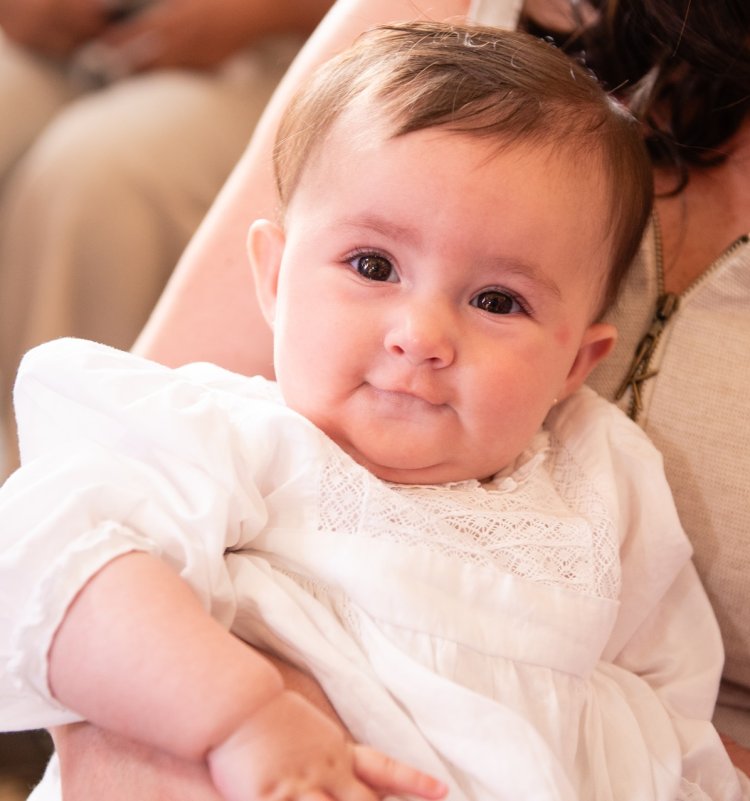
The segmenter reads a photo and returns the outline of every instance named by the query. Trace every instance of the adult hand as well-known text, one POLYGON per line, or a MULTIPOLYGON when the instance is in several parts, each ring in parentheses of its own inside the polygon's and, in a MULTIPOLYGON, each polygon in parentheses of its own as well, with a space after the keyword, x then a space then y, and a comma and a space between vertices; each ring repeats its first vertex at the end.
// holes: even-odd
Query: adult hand
POLYGON ((0 0, 0 26, 8 38, 20 45, 47 56, 58 57, 66 56, 83 43, 98 35, 106 26, 108 19, 107 8, 102 0, 0 0))
POLYGON ((264 0, 154 0, 140 11, 110 27, 100 39, 102 44, 114 49, 122 62, 132 72, 161 68, 182 68, 209 69, 217 66, 233 54, 262 36, 272 33, 294 31, 306 34, 313 29, 330 4, 330 0, 305 0, 304 4, 289 0, 274 0, 273 4, 264 0))

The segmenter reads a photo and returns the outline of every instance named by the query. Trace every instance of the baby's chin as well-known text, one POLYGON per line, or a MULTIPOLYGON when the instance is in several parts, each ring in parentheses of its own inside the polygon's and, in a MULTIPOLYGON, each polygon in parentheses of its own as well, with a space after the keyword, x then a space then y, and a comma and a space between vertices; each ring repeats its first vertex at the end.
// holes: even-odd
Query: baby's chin
MULTIPOLYGON (((433 462, 426 458, 420 459, 416 453, 400 454, 364 453, 350 446, 339 443, 346 452, 358 463, 378 478, 391 483, 411 485, 431 485, 455 483, 474 479, 485 480, 484 472, 478 469, 477 465, 458 462, 444 461, 433 462)), ((493 475, 499 471, 491 471, 493 475)))
MULTIPOLYGON (((348 424, 347 417, 336 419, 314 420, 315 424, 356 462, 380 479, 393 483, 413 485, 431 485, 455 483, 470 480, 484 481, 499 472, 503 466, 491 465, 487 454, 477 453, 475 448, 446 447, 447 434, 441 438, 431 432, 413 431, 406 427, 383 426, 377 430, 365 426, 348 424)), ((448 444, 456 439, 450 436, 448 444)), ((494 457, 501 455, 495 452, 494 457)))

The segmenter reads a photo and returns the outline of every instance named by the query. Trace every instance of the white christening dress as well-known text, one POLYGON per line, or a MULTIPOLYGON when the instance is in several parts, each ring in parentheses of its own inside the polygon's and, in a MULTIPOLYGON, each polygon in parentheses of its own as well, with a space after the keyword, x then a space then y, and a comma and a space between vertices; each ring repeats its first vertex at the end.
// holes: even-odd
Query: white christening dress
MULTIPOLYGON (((126 551, 143 550, 159 554, 182 574, 214 617, 246 641, 273 650, 317 678, 353 736, 448 781, 451 801, 662 801, 742 798, 737 777, 710 723, 723 657, 716 624, 694 570, 656 452, 638 426, 587 389, 560 405, 516 465, 487 484, 472 481, 440 486, 398 486, 380 481, 354 462, 311 423, 284 406, 274 385, 198 364, 173 371, 123 352, 82 341, 60 340, 28 353, 20 372, 16 400, 24 466, 0 489, 0 719, 5 729, 45 727, 79 719, 49 695, 46 655, 58 624, 78 591, 101 566, 126 551)), ((60 798, 53 766, 33 798, 60 798)))

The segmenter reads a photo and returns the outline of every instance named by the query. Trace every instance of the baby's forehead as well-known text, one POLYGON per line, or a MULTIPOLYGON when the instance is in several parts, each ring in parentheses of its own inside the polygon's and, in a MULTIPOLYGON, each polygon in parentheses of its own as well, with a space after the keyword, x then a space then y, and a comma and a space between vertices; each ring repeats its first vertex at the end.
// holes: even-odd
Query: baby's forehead
MULTIPOLYGON (((527 239, 545 238, 551 241, 565 228, 565 244, 572 242, 568 232, 575 231, 574 241, 590 243, 594 260, 577 258, 575 270, 587 270, 592 281, 600 282, 608 275, 610 256, 608 200, 611 194, 601 158, 590 152, 583 154, 564 144, 531 138, 516 137, 509 141, 498 135, 486 135, 472 131, 455 131, 448 125, 431 126, 404 134, 396 134, 394 124, 376 107, 363 104, 341 116, 318 146, 301 181, 306 214, 327 194, 357 186, 367 198, 377 183, 377 198, 386 209, 408 181, 429 186, 440 184, 445 193, 438 202, 450 209, 452 196, 461 192, 477 217, 482 216, 487 226, 503 228, 503 210, 492 205, 492 194, 472 190, 483 188, 489 180, 503 201, 518 188, 516 163, 529 172, 529 191, 522 185, 523 203, 519 207, 536 220, 537 210, 552 204, 555 209, 555 219, 539 212, 540 225, 527 239), (417 170, 392 171, 388 169, 389 154, 407 152, 409 164, 417 165, 417 170), (440 153, 446 154, 445 162, 428 157, 433 142, 443 143, 440 153), (504 180, 506 164, 514 177, 506 187, 504 180), (379 179, 386 173, 392 182, 386 185, 379 179), (548 204, 550 197, 564 198, 560 203, 548 204), (445 181, 438 180, 445 173, 445 181)), ((355 208, 347 207, 347 217, 351 220, 355 208)))
MULTIPOLYGON (((554 131, 547 135, 506 135, 477 128, 458 128, 449 122, 415 129, 402 133, 399 129, 401 122, 388 117, 373 98, 360 100, 347 106, 311 148, 301 174, 318 169, 331 181, 336 173, 329 171, 330 165, 344 163, 349 159, 381 159, 383 147, 388 143, 420 137, 420 141, 428 143, 433 139, 453 138, 470 147, 457 148, 456 152, 466 152, 465 168, 466 172, 481 172, 498 157, 538 162, 549 176, 544 192, 564 192, 569 196, 575 196, 576 201, 570 212, 576 218, 585 213, 587 221, 598 220, 604 229, 608 227, 614 192, 603 149, 590 142, 585 146, 573 136, 557 135, 554 131)), ((357 175, 345 174, 344 180, 356 180, 357 175)), ((419 163, 420 155, 418 145, 413 158, 419 163)))
MULTIPOLYGON (((359 97, 358 102, 350 105, 333 122, 326 136, 321 139, 317 154, 311 154, 313 158, 343 158, 348 153, 370 154, 375 158, 380 147, 390 141, 418 133, 426 140, 435 137, 452 137, 475 146, 479 170, 496 157, 517 154, 519 158, 533 158, 550 166, 550 189, 554 190, 561 179, 570 187, 577 189, 583 196, 594 191, 606 201, 599 209, 591 212, 603 218, 607 216, 606 207, 610 204, 614 189, 610 184, 603 147, 590 140, 583 142, 567 130, 525 133, 489 131, 481 126, 461 127, 449 121, 434 125, 403 130, 403 120, 390 118, 379 106, 376 100, 359 97)), ((473 169, 468 161, 474 161, 474 157, 467 159, 467 169, 473 169)))

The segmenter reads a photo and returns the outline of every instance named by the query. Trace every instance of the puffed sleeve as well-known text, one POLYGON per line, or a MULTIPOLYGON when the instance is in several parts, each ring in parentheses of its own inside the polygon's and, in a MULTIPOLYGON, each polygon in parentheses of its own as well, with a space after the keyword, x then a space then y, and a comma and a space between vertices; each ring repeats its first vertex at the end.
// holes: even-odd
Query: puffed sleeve
POLYGON ((591 454, 591 469, 608 478, 609 501, 620 529, 621 585, 618 616, 603 655, 599 681, 623 696, 636 727, 656 758, 654 782, 675 782, 674 798, 687 801, 738 801, 742 796, 739 779, 711 723, 723 662, 723 649, 719 629, 707 597, 690 559, 692 549, 683 531, 663 469, 662 458, 643 431, 616 408, 586 389, 572 406, 562 410, 556 424, 568 434, 568 444, 585 460, 591 454))
POLYGON ((258 399, 248 379, 198 365, 176 372, 118 350, 78 340, 59 340, 29 352, 20 368, 15 397, 23 466, 0 488, 0 705, 5 729, 45 727, 76 719, 51 698, 47 682, 47 652, 68 606, 83 586, 105 563, 130 550, 157 553, 190 583, 207 610, 224 625, 230 628, 237 604, 224 556, 227 551, 243 549, 261 531, 268 517, 267 501, 282 462, 286 471, 294 463, 302 473, 314 462, 314 452, 293 429, 306 423, 273 400, 258 399), (291 435, 281 439, 273 434, 279 428, 291 435))

